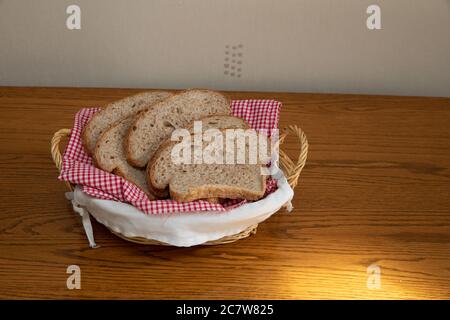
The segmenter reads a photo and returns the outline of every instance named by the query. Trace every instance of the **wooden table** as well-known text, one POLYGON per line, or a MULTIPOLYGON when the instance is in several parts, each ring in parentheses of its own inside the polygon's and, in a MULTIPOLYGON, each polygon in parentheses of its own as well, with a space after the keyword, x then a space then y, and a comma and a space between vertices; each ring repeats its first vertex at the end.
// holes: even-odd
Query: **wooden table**
MULTIPOLYGON (((135 245, 119 239, 98 223, 93 223, 98 249, 89 249, 79 218, 64 197, 65 185, 56 179, 57 171, 51 159, 49 142, 55 130, 71 127, 75 112, 82 107, 98 106, 138 91, 129 89, 4 88, 0 89, 1 158, 0 211, 0 298, 127 298, 150 299, 181 298, 320 299, 324 298, 363 299, 369 298, 434 299, 450 298, 450 98, 430 98, 320 94, 256 93, 227 92, 231 98, 273 98, 283 102, 281 125, 300 124, 307 134, 310 142, 309 158, 293 201, 295 209, 292 213, 281 212, 262 224, 254 236, 228 245, 186 248, 135 245), (69 265, 79 265, 81 269, 81 290, 68 290, 66 269, 69 265), (381 273, 381 289, 367 288, 369 265, 379 266, 381 273)), ((289 154, 294 155, 294 140, 286 143, 289 154)))

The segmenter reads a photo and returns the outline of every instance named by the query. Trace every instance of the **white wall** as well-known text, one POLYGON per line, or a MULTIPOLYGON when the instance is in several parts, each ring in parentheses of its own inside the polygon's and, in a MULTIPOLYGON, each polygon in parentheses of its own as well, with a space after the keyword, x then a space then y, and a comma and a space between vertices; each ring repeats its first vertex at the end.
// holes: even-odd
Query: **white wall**
POLYGON ((221 0, 157 0, 153 1, 133 0, 72 0, 0 0, 0 85, 135 87, 169 88, 206 87, 234 90, 362 93, 416 95, 450 96, 450 0, 392 0, 388 1, 344 0, 221 0), (225 45, 243 45, 241 51, 241 77, 225 75, 225 45), (82 9, 82 29, 69 31, 66 27, 66 6, 77 3, 82 9), (378 4, 382 10, 382 30, 369 31, 366 27, 366 8, 371 4, 378 4))

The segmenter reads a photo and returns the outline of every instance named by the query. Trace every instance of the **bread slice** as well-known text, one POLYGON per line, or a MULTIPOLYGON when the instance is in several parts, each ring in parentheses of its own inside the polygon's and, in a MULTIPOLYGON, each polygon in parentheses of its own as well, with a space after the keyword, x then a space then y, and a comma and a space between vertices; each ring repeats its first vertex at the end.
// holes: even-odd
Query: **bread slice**
POLYGON ((193 121, 209 115, 222 114, 231 114, 230 103, 228 99, 218 92, 207 90, 191 89, 175 95, 155 105, 150 109, 140 115, 136 120, 129 132, 126 142, 127 159, 129 163, 136 167, 145 167, 162 142, 169 138, 174 129, 179 128, 184 128, 193 121))
MULTIPOLYGON (((266 186, 266 176, 262 175, 261 170, 263 163, 249 164, 248 159, 248 155, 249 145, 246 141, 246 156, 247 162, 243 164, 175 164, 172 160, 171 156, 172 148, 179 142, 173 141, 166 141, 158 150, 150 162, 147 168, 147 183, 156 189, 163 189, 168 187, 172 199, 182 202, 186 202, 206 198, 222 198, 256 200, 260 199, 264 194, 266 186)), ((207 146, 204 141, 203 151, 207 146)), ((226 131, 221 130, 224 136, 226 131)), ((192 154, 194 151, 194 146, 192 146, 192 154)))
MULTIPOLYGON (((203 117, 197 121, 201 121, 202 127, 203 132, 207 130, 212 128, 217 129, 236 128, 246 129, 250 128, 246 121, 243 119, 235 116, 227 115, 215 115, 211 116, 203 117)), ((168 196, 168 189, 160 189, 152 184, 149 180, 147 184, 152 193, 160 197, 168 196)), ((194 134, 194 121, 186 129, 192 134, 194 134)), ((219 200, 210 198, 206 200, 211 203, 219 203, 219 200)), ((164 143, 170 143, 170 138, 164 143)), ((150 163, 153 161, 151 159, 150 163)))
POLYGON ((139 112, 146 109, 150 106, 167 98, 173 94, 163 91, 146 91, 108 104, 104 109, 96 113, 90 120, 85 127, 82 133, 82 141, 86 151, 89 155, 93 155, 96 143, 101 134, 116 122, 133 115, 135 115, 139 112))
POLYGON ((125 137, 129 128, 134 121, 134 116, 131 116, 116 123, 101 135, 96 144, 94 154, 94 159, 98 167, 105 171, 110 172, 123 177, 127 180, 133 183, 145 192, 151 201, 155 198, 148 189, 144 170, 137 169, 129 165, 126 160, 123 143, 125 137))

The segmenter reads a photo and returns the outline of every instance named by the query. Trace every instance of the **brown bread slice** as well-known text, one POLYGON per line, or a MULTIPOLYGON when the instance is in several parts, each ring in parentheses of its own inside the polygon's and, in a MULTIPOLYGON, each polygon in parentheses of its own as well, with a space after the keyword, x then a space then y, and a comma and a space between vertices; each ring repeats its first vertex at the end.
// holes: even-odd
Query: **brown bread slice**
POLYGON ((147 168, 147 180, 148 184, 156 188, 161 189, 168 187, 170 191, 171 198, 181 202, 185 202, 207 198, 224 198, 237 199, 258 200, 264 195, 266 184, 266 176, 261 175, 262 163, 252 164, 248 164, 248 143, 246 143, 247 149, 246 156, 247 160, 246 164, 176 164, 172 162, 171 156, 172 148, 178 143, 175 141, 166 141, 158 150, 147 168))
POLYGON ((141 111, 147 109, 152 105, 165 99, 172 95, 171 93, 163 91, 146 91, 108 104, 104 109, 98 112, 93 116, 85 127, 82 133, 82 140, 86 151, 89 155, 93 155, 96 143, 102 133, 115 123, 123 119, 136 114, 141 111))
POLYGON ((169 185, 170 194, 172 199, 182 202, 187 202, 205 198, 221 198, 238 199, 257 200, 263 197, 266 185, 266 177, 261 175, 260 166, 254 165, 234 165, 234 168, 229 165, 218 165, 214 166, 208 165, 198 170, 194 170, 189 173, 181 175, 176 175, 169 185), (219 166, 227 166, 218 174, 219 166))
POLYGON ((146 182, 145 171, 130 166, 126 160, 123 143, 125 137, 129 128, 134 121, 134 116, 132 116, 120 121, 112 126, 101 135, 96 144, 94 154, 94 159, 98 167, 105 171, 110 172, 123 177, 127 180, 133 183, 145 192, 151 200, 156 199, 150 192, 146 182))
MULTIPOLYGON (((229 115, 214 115, 212 116, 203 117, 197 121, 201 121, 202 127, 203 132, 207 130, 212 128, 216 129, 237 128, 246 129, 250 128, 246 121, 241 118, 229 115)), ((155 186, 148 182, 148 186, 152 193, 160 197, 167 196, 168 194, 167 189, 159 189, 155 186)), ((192 122, 187 128, 192 135, 194 132, 194 122, 192 122)), ((219 199, 206 199, 211 203, 219 203, 219 199)))
POLYGON ((180 93, 158 103, 138 117, 130 130, 126 140, 127 161, 135 167, 145 167, 162 142, 169 138, 174 129, 179 128, 184 128, 193 121, 209 115, 220 114, 230 114, 231 112, 229 99, 217 92, 208 90, 190 89, 180 93))

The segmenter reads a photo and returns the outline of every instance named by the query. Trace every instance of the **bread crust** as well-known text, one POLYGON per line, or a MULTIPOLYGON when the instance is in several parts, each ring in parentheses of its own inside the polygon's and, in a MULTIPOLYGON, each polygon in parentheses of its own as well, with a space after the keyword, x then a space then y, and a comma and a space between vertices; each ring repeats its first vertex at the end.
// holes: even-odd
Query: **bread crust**
POLYGON ((146 174, 146 176, 147 186, 149 190, 156 198, 161 199, 165 199, 169 198, 169 191, 166 187, 166 189, 159 189, 153 188, 153 187, 149 182, 148 184, 147 176, 146 174))
POLYGON ((159 158, 160 154, 167 148, 176 143, 178 143, 176 141, 172 141, 169 139, 164 142, 160 146, 155 153, 152 158, 149 162, 146 169, 146 178, 149 189, 153 190, 157 193, 158 192, 163 192, 165 189, 168 195, 168 193, 167 188, 161 188, 157 187, 151 177, 154 176, 155 166, 156 162, 155 160, 159 158))
MULTIPOLYGON (((128 118, 126 118, 119 121, 112 125, 106 130, 102 133, 96 143, 92 157, 93 157, 95 166, 96 166, 103 170, 109 172, 111 172, 115 169, 108 170, 105 165, 101 162, 101 158, 99 153, 100 151, 99 150, 100 142, 102 142, 110 131, 114 129, 121 124, 121 122, 127 119, 128 118)), ((116 166, 117 168, 117 163, 116 166)))
POLYGON ((246 190, 230 186, 221 185, 206 185, 195 188, 190 189, 188 193, 184 194, 178 193, 169 188, 171 197, 173 200, 181 202, 188 202, 200 199, 207 198, 217 198, 240 199, 244 199, 252 201, 255 201, 260 199, 264 196, 266 187, 266 176, 261 176, 263 187, 261 193, 256 193, 246 190))
MULTIPOLYGON (((93 154, 89 148, 88 145, 87 137, 88 135, 87 130, 87 126, 92 119, 93 118, 91 118, 86 126, 83 128, 81 136, 82 145, 84 149, 87 154, 87 155, 92 156, 93 154)), ((95 115, 94 116, 95 118, 95 115)))

